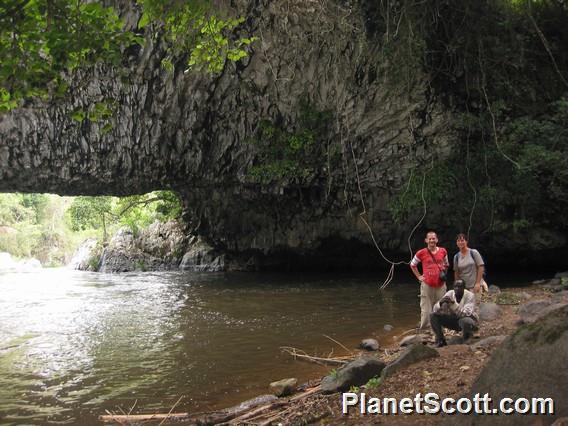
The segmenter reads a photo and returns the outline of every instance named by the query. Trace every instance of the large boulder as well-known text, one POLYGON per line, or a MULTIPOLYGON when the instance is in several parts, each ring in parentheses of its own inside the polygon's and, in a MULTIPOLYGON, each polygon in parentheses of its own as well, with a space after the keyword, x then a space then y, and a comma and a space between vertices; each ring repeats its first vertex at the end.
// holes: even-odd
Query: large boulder
POLYGON ((402 347, 410 346, 411 345, 424 343, 427 339, 425 336, 418 334, 414 335, 410 335, 403 338, 398 344, 402 347))
POLYGON ((180 225, 175 221, 170 221, 165 223, 155 222, 147 228, 136 234, 127 228, 120 229, 110 241, 101 256, 99 272, 115 272, 169 270, 177 269, 186 245, 186 238, 180 225))
POLYGON ((434 348, 418 343, 419 344, 414 344, 406 349, 396 360, 386 366, 386 368, 382 370, 381 378, 384 379, 398 371, 414 363, 427 359, 435 358, 440 356, 439 352, 434 348))
POLYGON ((110 241, 107 247, 105 247, 102 253, 99 266, 99 271, 105 273, 126 272, 136 270, 139 263, 135 263, 135 260, 138 255, 134 242, 134 235, 132 231, 126 228, 122 228, 116 233, 110 241))
POLYGON ((479 307, 479 317, 481 321, 492 321, 496 319, 501 315, 501 311, 500 307, 496 304, 491 302, 481 303, 479 307))
POLYGON ((525 304, 520 307, 518 312, 521 322, 527 324, 532 323, 551 312, 565 305, 566 305, 566 301, 562 300, 556 301, 552 299, 544 299, 538 300, 531 301, 525 304))
POLYGON ((360 386, 368 382, 370 379, 380 375, 386 364, 384 362, 372 357, 362 357, 348 363, 337 370, 335 374, 326 376, 321 383, 321 389, 323 393, 330 393, 346 391, 352 386, 360 386))
POLYGON ((471 344, 471 349, 475 351, 481 349, 486 349, 492 346, 497 345, 501 343, 505 340, 507 336, 501 335, 497 335, 495 336, 490 336, 482 339, 472 345, 471 344))
POLYGON ((468 394, 470 399, 476 394, 485 395, 487 392, 494 402, 506 398, 552 398, 554 402, 554 414, 539 417, 545 423, 539 423, 536 415, 523 415, 459 416, 451 419, 450 424, 505 425, 551 424, 554 420, 568 415, 568 367, 568 305, 551 312, 533 323, 521 327, 495 350, 491 358, 474 383, 468 394))

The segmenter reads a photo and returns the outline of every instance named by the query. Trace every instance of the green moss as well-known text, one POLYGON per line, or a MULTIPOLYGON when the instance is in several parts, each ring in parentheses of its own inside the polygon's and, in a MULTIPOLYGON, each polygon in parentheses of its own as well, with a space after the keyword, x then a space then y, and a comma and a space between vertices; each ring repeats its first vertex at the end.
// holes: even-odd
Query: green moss
POLYGON ((568 306, 564 306, 531 324, 526 325, 518 329, 513 336, 512 343, 519 339, 525 342, 537 345, 543 344, 552 345, 568 331, 568 306))
POLYGON ((514 293, 508 292, 502 292, 497 295, 496 300, 495 302, 500 305, 517 305, 519 304, 521 300, 520 296, 514 293))
POLYGON ((310 103, 306 101, 301 101, 298 107, 297 116, 291 118, 296 124, 289 128, 283 124, 281 120, 260 120, 255 136, 248 141, 254 146, 257 153, 256 162, 248 169, 248 176, 253 182, 267 184, 272 182, 293 181, 297 183, 305 183, 317 176, 326 168, 336 164, 339 157, 339 151, 333 148, 329 138, 330 127, 332 116, 331 112, 318 110, 310 103))

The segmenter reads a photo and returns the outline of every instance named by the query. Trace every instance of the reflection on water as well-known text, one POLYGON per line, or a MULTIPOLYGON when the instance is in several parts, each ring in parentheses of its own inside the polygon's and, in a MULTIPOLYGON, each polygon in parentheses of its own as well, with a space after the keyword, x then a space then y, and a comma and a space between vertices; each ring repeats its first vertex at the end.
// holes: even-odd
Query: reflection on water
POLYGON ((49 422, 95 424, 97 416, 108 410, 127 411, 136 402, 136 411, 167 411, 181 395, 185 396, 176 411, 203 411, 226 406, 266 392, 268 382, 287 377, 296 377, 301 381, 323 376, 327 369, 295 360, 279 351, 280 346, 293 346, 315 354, 343 353, 340 347, 323 335, 327 335, 351 348, 363 338, 374 336, 387 343, 393 333, 383 332, 384 323, 398 326, 394 333, 408 328, 418 320, 417 286, 393 283, 389 290, 379 294, 376 277, 300 276, 237 274, 145 273, 109 275, 70 271, 60 269, 21 273, 0 272, 0 418, 3 423, 34 424, 49 422))

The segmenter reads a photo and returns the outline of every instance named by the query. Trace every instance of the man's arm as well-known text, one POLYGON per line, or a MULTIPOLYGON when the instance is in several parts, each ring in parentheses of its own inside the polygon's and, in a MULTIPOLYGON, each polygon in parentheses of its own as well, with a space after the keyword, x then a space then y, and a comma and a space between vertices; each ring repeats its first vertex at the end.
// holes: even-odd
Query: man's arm
POLYGON ((477 250, 472 250, 472 256, 476 264, 477 268, 476 280, 475 283, 474 288, 474 292, 477 293, 481 291, 481 281, 483 277, 484 269, 484 265, 483 260, 481 256, 477 250))
POLYGON ((475 295, 467 290, 464 294, 464 303, 461 307, 456 301, 454 305, 456 309, 455 311, 459 317, 469 317, 474 315, 475 311, 475 295))
POLYGON ((422 282, 424 279, 423 275, 420 274, 418 270, 418 265, 421 261, 416 254, 413 258, 410 264, 410 267, 413 273, 418 280, 418 281, 422 282))
POLYGON ((452 290, 451 290, 447 292, 446 292, 442 298, 438 301, 436 303, 433 308, 433 312, 439 312, 441 308, 441 304, 445 302, 446 302, 450 305, 456 301, 452 298, 452 290))

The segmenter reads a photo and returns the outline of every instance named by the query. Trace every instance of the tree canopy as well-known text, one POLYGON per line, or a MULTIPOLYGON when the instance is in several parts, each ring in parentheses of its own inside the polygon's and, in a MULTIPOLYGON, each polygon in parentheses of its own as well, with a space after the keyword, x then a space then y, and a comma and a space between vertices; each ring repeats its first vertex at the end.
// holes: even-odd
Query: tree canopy
POLYGON ((16 108, 24 99, 36 96, 43 97, 62 95, 67 89, 65 78, 66 74, 78 68, 102 62, 118 65, 123 59, 123 51, 130 46, 144 44, 144 31, 149 28, 162 33, 168 53, 163 62, 164 67, 172 69, 175 61, 181 57, 187 57, 187 66, 202 67, 213 73, 221 71, 226 61, 235 61, 247 56, 246 46, 253 42, 254 38, 232 37, 230 31, 243 21, 238 18, 220 18, 221 11, 213 9, 207 0, 138 0, 137 5, 141 15, 137 28, 129 31, 115 8, 102 6, 101 2, 90 2, 78 0, 4 0, 0 5, 0 112, 16 108))

